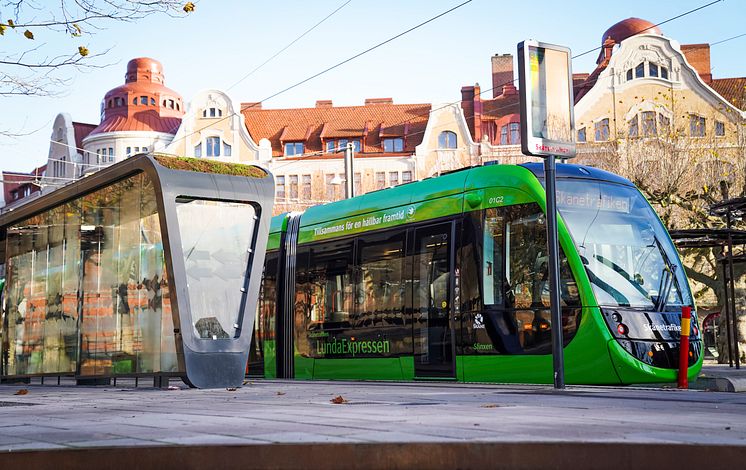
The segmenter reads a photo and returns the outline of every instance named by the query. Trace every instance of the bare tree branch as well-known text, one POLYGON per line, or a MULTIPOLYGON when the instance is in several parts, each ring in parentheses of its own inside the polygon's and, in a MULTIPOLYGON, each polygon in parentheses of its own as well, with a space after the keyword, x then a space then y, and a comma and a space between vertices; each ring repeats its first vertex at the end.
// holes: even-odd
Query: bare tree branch
POLYGON ((195 8, 193 3, 179 0, 58 0, 57 6, 51 6, 40 0, 0 0, 0 41, 7 34, 19 34, 33 41, 43 31, 58 36, 60 41, 70 42, 69 54, 49 55, 44 52, 51 47, 50 42, 34 45, 14 53, 0 53, 0 96, 47 96, 57 94, 60 86, 69 84, 72 70, 104 67, 109 64, 100 64, 100 58, 107 53, 108 49, 92 54, 88 53, 88 44, 80 44, 81 38, 91 35, 110 24, 135 22, 153 14, 163 14, 173 17, 183 17, 195 8), (15 73, 12 69, 25 70, 30 73, 15 73))

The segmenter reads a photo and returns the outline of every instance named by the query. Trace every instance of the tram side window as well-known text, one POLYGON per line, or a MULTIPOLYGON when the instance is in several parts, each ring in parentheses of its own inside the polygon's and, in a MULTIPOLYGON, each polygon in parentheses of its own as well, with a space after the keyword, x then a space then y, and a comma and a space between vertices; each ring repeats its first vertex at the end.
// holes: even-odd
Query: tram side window
MULTIPOLYGON (((266 353, 274 358, 274 346, 277 303, 277 281, 278 251, 269 251, 266 255, 264 268, 257 306, 257 310, 249 355, 248 375, 257 376, 263 376, 265 372, 264 358, 266 353)), ((268 371, 271 377, 275 376, 274 360, 270 362, 268 371)))
POLYGON ((350 315, 353 310, 353 290, 352 263, 353 245, 351 241, 336 241, 313 246, 310 250, 310 255, 308 273, 308 281, 310 289, 310 304, 308 329, 334 329, 350 327, 350 315))
POLYGON ((484 305, 502 305, 504 297, 503 254, 504 254, 504 238, 503 233, 505 224, 504 209, 500 208, 492 208, 485 211, 483 230, 483 258, 482 269, 483 289, 483 297, 484 305))
MULTIPOLYGON (((509 207, 506 212, 505 242, 506 264, 506 276, 508 296, 506 306, 519 309, 549 307, 548 255, 547 250, 545 216, 536 204, 526 204, 509 207)), ((568 265, 566 256, 561 248, 560 253, 560 277, 561 305, 566 306, 580 306, 577 286, 568 265)))
MULTIPOLYGON (((551 344, 551 325, 545 216, 537 203, 487 209, 481 213, 481 217, 472 219, 477 231, 478 247, 480 258, 476 268, 482 281, 479 285, 484 305, 472 304, 463 329, 465 351, 480 354, 546 354, 551 344)), ((571 340, 575 333, 580 311, 580 303, 577 286, 566 259, 561 249, 560 254, 560 283, 564 338, 565 344, 571 340)), ((462 257, 464 273, 469 268, 467 259, 462 257)))
POLYGON ((358 313, 353 324, 354 328, 361 327, 401 325, 405 322, 403 317, 405 293, 404 265, 405 231, 388 232, 363 236, 359 238, 358 244, 359 276, 356 289, 356 300, 358 313))

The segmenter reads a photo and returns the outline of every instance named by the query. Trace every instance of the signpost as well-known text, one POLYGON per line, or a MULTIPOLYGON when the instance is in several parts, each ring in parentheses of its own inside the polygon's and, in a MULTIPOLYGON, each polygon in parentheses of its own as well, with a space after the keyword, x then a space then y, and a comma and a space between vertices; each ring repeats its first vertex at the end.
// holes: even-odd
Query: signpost
POLYGON ((556 186, 556 158, 567 159, 575 156, 574 102, 572 84, 571 54, 569 48, 526 39, 518 44, 519 79, 521 116, 521 138, 522 154, 544 157, 547 224, 547 239, 549 255, 549 270, 552 343, 554 372, 554 388, 561 389, 565 388, 562 328, 562 319, 560 306, 559 269, 559 251, 557 231, 556 186))

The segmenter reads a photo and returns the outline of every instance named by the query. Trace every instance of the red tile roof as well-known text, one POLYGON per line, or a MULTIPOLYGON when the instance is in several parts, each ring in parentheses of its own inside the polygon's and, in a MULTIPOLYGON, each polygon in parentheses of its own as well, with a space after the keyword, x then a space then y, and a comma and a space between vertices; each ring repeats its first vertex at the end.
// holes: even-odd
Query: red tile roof
POLYGON ((248 132, 256 142, 266 137, 272 143, 272 156, 282 156, 284 142, 304 142, 304 153, 323 151, 323 141, 340 138, 358 138, 365 141, 361 153, 383 153, 382 143, 381 139, 387 137, 404 137, 404 153, 413 153, 416 146, 421 143, 431 108, 431 104, 392 104, 383 100, 377 100, 364 106, 331 107, 325 104, 315 108, 276 109, 264 109, 245 103, 241 106, 248 132))
POLYGON ((501 95, 496 98, 482 101, 482 120, 499 120, 504 117, 513 114, 520 114, 520 97, 518 93, 515 94, 501 95))
POLYGON ((75 145, 76 149, 71 149, 73 154, 80 150, 81 154, 83 150, 83 139, 89 135, 98 125, 83 123, 73 122, 73 126, 75 138, 75 145))
POLYGON ((746 77, 740 77, 736 78, 713 79, 710 85, 716 92, 722 96, 729 102, 741 110, 746 110, 746 77))
POLYGON ((25 197, 20 193, 17 193, 18 198, 14 199, 11 195, 12 191, 28 186, 31 194, 40 191, 40 185, 31 183, 40 180, 45 173, 47 165, 45 164, 26 173, 7 171, 3 171, 2 174, 4 201, 8 205, 25 197))

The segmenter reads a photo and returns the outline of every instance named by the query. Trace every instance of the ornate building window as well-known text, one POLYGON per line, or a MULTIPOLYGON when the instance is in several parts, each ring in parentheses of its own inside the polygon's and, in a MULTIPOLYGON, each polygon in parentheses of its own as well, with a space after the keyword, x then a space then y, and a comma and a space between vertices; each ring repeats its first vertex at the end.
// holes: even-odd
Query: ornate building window
POLYGON ((377 190, 384 189, 386 186, 386 176, 385 172, 377 172, 375 173, 376 179, 376 188, 377 190))
POLYGON ((650 137, 657 136, 657 128, 656 113, 652 111, 645 111, 641 113, 642 119, 642 133, 643 137, 650 137))
POLYGON ((306 201, 310 201, 312 194, 312 178, 310 174, 305 174, 307 175, 302 175, 302 189, 303 199, 306 201))
POLYGON ((639 120, 637 115, 636 115, 629 121, 628 122, 629 126, 628 131, 628 137, 633 138, 639 137, 639 120))
POLYGON ((599 142, 604 141, 608 141, 610 137, 609 118, 605 118, 595 123, 595 141, 599 142))
POLYGON ((704 117, 696 115, 690 115, 690 137, 705 137, 706 133, 706 120, 704 117))
POLYGON ((725 135, 725 122, 715 121, 715 136, 720 137, 726 136, 725 135))
POLYGON ((454 132, 450 131, 444 131, 439 134, 438 141, 438 147, 442 149, 457 149, 457 136, 454 132))
POLYGON ((584 127, 577 130, 577 141, 580 142, 586 142, 587 137, 586 136, 586 128, 584 127))
POLYGON ((218 157, 222 154, 220 152, 221 150, 221 141, 220 137, 214 136, 210 136, 205 139, 206 149, 206 157, 218 157))
POLYGON ((285 176, 277 176, 276 179, 276 197, 277 199, 282 201, 284 200, 286 195, 285 190, 285 176))
POLYGON ((636 78, 641 78, 645 77, 646 65, 647 64, 647 77, 662 78, 668 80, 669 75, 667 67, 651 62, 644 61, 639 63, 636 67, 628 69, 626 73, 627 82, 636 78))
POLYGON ((289 182, 289 187, 290 199, 297 200, 299 195, 299 179, 298 175, 290 175, 289 178, 290 184, 289 182))
POLYGON ((203 118, 211 118, 222 117, 223 113, 222 114, 222 109, 214 107, 208 107, 210 108, 205 108, 203 111, 203 118))
POLYGON ((643 111, 638 114, 635 114, 632 118, 628 120, 629 128, 628 137, 632 138, 639 137, 643 137, 647 138, 659 136, 659 126, 663 135, 667 135, 670 127, 670 119, 662 113, 652 111, 643 111))

